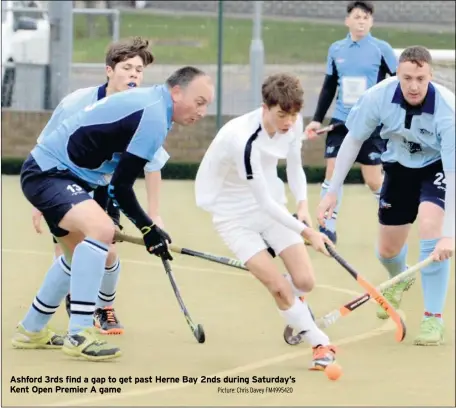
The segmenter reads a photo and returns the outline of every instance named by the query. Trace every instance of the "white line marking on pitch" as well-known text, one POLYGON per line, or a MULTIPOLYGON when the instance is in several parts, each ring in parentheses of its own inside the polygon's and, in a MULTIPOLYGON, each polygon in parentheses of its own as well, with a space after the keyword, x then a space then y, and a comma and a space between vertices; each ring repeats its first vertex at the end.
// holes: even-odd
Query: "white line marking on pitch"
MULTIPOLYGON (((201 267, 194 267, 177 263, 174 260, 173 265, 173 269, 181 269, 208 273, 242 277, 246 278, 255 279, 248 271, 243 272, 235 271, 224 271, 201 267)), ((315 287, 354 296, 360 296, 361 293, 353 290, 331 286, 332 285, 318 284, 315 287)), ((9 253, 17 253, 51 257, 53 255, 49 252, 42 251, 24 250, 2 248, 2 252, 9 253)), ((158 268, 162 268, 161 264, 152 262, 121 258, 122 262, 146 266, 158 268)))
MULTIPOLYGON (((79 406, 87 404, 92 405, 97 402, 105 402, 111 400, 118 400, 126 398, 149 395, 172 390, 176 390, 191 386, 195 384, 183 383, 172 384, 144 389, 135 390, 123 392, 122 394, 113 394, 105 396, 97 396, 82 398, 77 398, 70 400, 49 404, 43 404, 37 406, 79 406)), ((311 349, 307 348, 304 350, 292 352, 269 358, 212 374, 209 377, 215 376, 220 377, 231 375, 237 375, 255 370, 307 355, 311 354, 311 349)), ((396 328, 393 322, 388 321, 382 327, 354 336, 347 337, 335 342, 337 346, 354 343, 381 335, 396 328)))
MULTIPOLYGON (((115 399, 117 400, 129 397, 148 395, 171 390, 175 390, 187 387, 194 384, 181 383, 129 391, 120 394, 116 394, 104 396, 94 396, 87 398, 74 399, 63 402, 59 402, 51 404, 43 404, 37 406, 75 406, 87 404, 92 404, 97 401, 103 402, 115 399)), ((307 348, 306 349, 260 360, 256 362, 240 366, 210 375, 211 376, 219 376, 236 375, 262 368, 279 363, 310 354, 312 349, 307 348)), ((388 331, 395 329, 394 323, 388 320, 382 327, 357 335, 347 337, 335 342, 335 345, 341 345, 354 343, 381 335, 388 331)), ((176 264, 175 266, 183 269, 207 272, 218 274, 225 274, 233 276, 252 277, 248 273, 220 271, 206 268, 199 268, 176 264)), ((50 256, 50 252, 9 249, 2 249, 2 252, 11 253, 20 253, 43 256, 50 256)), ((352 295, 360 295, 356 291, 324 285, 317 285, 317 287, 338 292, 345 293, 352 295)), ((127 259, 123 258, 123 262, 148 266, 158 267, 161 265, 149 262, 127 259)), ((403 318, 405 322, 405 314, 403 318)))

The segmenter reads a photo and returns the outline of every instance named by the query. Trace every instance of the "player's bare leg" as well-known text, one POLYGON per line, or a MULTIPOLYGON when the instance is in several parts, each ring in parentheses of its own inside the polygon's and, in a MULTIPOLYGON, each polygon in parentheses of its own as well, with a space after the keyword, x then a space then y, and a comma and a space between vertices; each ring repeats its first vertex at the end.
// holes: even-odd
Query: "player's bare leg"
POLYGON ((56 259, 60 257, 63 253, 63 252, 59 244, 58 243, 54 243, 54 259, 56 259))
MULTIPOLYGON (((315 276, 310 257, 307 250, 303 244, 296 244, 284 249, 279 255, 283 261, 286 268, 289 273, 288 278, 292 286, 293 294, 299 298, 310 312, 313 320, 313 316, 305 299, 306 294, 312 291, 315 285, 315 276)), ((312 369, 323 369, 329 364, 335 361, 335 348, 329 344, 329 338, 315 325, 305 336, 312 346, 314 351, 312 369)))
MULTIPOLYGON (((282 316, 289 325, 299 332, 305 332, 304 336, 310 343, 314 349, 314 359, 310 369, 322 370, 336 359, 334 356, 335 352, 334 348, 330 346, 328 337, 316 326, 306 302, 302 302, 293 292, 291 282, 284 276, 279 271, 267 250, 263 250, 255 255, 245 263, 251 273, 266 287, 273 297, 282 316)), ((303 273, 299 274, 297 271, 298 262, 306 259, 306 251, 304 245, 300 244, 300 250, 291 248, 285 256, 289 264, 293 264, 293 273, 296 277, 300 290, 308 291, 312 289, 314 285, 314 278, 312 272, 308 274, 303 273), (290 261, 290 255, 300 252, 297 261, 290 261)))
MULTIPOLYGON (((410 228, 410 224, 395 226, 380 225, 378 246, 377 251, 377 255, 380 261, 387 270, 390 278, 406 270, 407 247, 406 242, 410 228)), ((397 284, 383 292, 384 297, 396 308, 399 308, 402 300, 403 293, 411 288, 416 278, 410 278, 405 281, 397 284)), ((381 319, 386 319, 390 316, 380 306, 377 311, 377 317, 381 319)))
MULTIPOLYGON (((442 317, 444 307, 448 288, 450 273, 450 267, 449 260, 439 262, 435 262, 421 270, 421 276, 424 305, 424 315, 421 323, 420 332, 414 341, 414 345, 440 345, 444 340, 444 327, 442 317)), ((418 215, 418 220, 420 240, 420 261, 426 258, 433 252, 438 241, 442 235, 442 229, 444 217, 444 210, 439 206, 431 202, 424 202, 420 204, 418 215)))
POLYGON ((361 167, 361 171, 363 178, 364 182, 374 195, 378 202, 380 197, 380 192, 383 182, 384 178, 381 165, 366 165, 362 164, 361 167))

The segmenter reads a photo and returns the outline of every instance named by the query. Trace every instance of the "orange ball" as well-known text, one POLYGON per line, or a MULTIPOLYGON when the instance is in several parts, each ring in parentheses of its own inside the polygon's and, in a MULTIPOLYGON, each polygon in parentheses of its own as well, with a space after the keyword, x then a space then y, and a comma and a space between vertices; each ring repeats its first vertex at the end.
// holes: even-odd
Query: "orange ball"
POLYGON ((339 379, 339 378, 342 374, 342 367, 335 363, 333 364, 331 364, 326 367, 325 372, 326 376, 331 380, 335 381, 339 379))

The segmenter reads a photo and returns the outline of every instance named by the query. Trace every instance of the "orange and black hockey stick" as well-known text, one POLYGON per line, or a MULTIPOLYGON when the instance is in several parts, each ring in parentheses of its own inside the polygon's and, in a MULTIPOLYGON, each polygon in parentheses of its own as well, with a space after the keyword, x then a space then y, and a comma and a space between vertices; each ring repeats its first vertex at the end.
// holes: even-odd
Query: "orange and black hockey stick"
MULTIPOLYGON (((324 329, 337 322, 342 317, 346 316, 372 299, 369 293, 364 293, 364 294, 339 307, 324 315, 324 316, 315 320, 318 327, 324 329)), ((398 283, 402 282, 407 279, 412 278, 418 271, 432 263, 433 259, 430 257, 407 269, 407 270, 384 282, 377 287, 378 292, 382 292, 398 283)), ((297 345, 303 341, 303 336, 300 334, 293 334, 293 328, 287 325, 283 333, 285 342, 290 345, 297 345)))
POLYGON ((392 320, 397 325, 395 336, 396 341, 402 342, 406 335, 406 325, 397 311, 387 300, 376 287, 369 282, 363 277, 330 246, 326 244, 326 248, 330 254, 343 268, 347 270, 350 274, 367 293, 375 301, 385 310, 392 320))

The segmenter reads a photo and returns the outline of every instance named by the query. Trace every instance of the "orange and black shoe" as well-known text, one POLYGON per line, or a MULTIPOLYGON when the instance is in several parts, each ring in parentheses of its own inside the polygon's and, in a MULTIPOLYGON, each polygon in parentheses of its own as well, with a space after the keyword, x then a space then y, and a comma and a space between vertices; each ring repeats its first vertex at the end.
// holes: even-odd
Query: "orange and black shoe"
POLYGON ((100 334, 113 335, 120 335, 124 333, 124 327, 120 323, 116 316, 114 308, 111 306, 96 309, 94 313, 94 326, 99 329, 100 334))
POLYGON ((325 346, 319 345, 313 348, 313 359, 311 365, 309 369, 317 371, 324 371, 328 365, 335 363, 336 359, 335 356, 336 352, 336 348, 331 345, 325 346))

